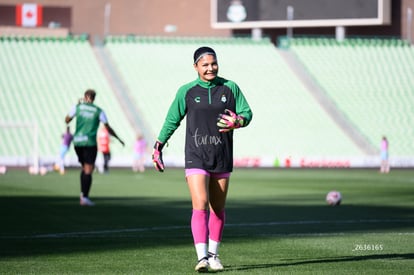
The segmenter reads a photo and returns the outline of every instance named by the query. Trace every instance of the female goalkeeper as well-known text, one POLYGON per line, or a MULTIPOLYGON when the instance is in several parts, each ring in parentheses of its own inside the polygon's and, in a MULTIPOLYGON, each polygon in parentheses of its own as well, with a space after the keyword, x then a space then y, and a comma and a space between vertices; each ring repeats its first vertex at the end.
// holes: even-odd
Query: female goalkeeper
POLYGON ((192 209, 191 228, 198 260, 195 270, 203 273, 209 269, 222 271, 223 267, 218 257, 218 248, 222 238, 222 234, 225 221, 225 205, 230 175, 233 169, 233 130, 248 125, 252 118, 252 112, 247 101, 236 83, 218 76, 218 65, 216 53, 211 47, 200 47, 194 53, 194 67, 198 74, 197 79, 180 87, 169 109, 163 126, 155 143, 152 157, 155 168, 160 172, 164 171, 162 152, 163 147, 179 126, 181 122, 186 115, 185 166, 185 175, 192 201, 192 209))

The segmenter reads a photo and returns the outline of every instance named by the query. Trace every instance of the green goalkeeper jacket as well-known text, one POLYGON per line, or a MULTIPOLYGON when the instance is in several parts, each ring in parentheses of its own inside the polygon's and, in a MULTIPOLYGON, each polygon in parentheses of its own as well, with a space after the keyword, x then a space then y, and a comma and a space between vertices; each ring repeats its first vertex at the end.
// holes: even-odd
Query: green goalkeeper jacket
POLYGON ((243 127, 247 126, 250 122, 253 115, 249 105, 241 90, 235 82, 217 76, 212 82, 204 82, 199 78, 180 87, 168 111, 165 121, 158 137, 159 141, 165 144, 179 126, 183 118, 186 116, 185 164, 185 168, 199 168, 214 173, 232 172, 233 168, 233 131, 224 133, 220 133, 217 125, 217 119, 220 114, 224 114, 226 108, 244 117, 244 122, 243 127))

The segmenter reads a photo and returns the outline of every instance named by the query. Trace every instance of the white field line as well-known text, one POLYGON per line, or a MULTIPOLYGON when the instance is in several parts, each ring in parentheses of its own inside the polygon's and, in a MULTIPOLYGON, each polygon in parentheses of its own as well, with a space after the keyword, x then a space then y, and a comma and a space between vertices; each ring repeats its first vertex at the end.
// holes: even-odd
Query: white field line
MULTIPOLYGON (((147 232, 158 231, 166 231, 188 229, 190 225, 183 225, 179 226, 166 226, 148 227, 124 229, 103 230, 74 232, 55 233, 14 236, 0 236, 0 239, 19 239, 56 238, 91 237, 96 237, 100 235, 105 235, 125 233, 147 232)), ((315 220, 293 221, 257 222, 259 223, 248 223, 226 224, 225 227, 239 228, 254 227, 267 227, 285 225, 306 225, 329 224, 376 224, 387 223, 385 224, 394 223, 414 223, 414 220, 410 219, 360 219, 358 220, 349 220, 329 221, 315 220)), ((276 233, 262 234, 257 234, 259 236, 316 236, 341 235, 345 235, 345 232, 327 233, 314 233, 292 233, 280 234, 276 233)), ((386 234, 407 235, 414 235, 414 232, 385 232, 386 234)), ((377 232, 371 232, 371 234, 382 234, 377 232)), ((369 234, 370 232, 365 233, 360 231, 361 234, 369 234)), ((251 236, 255 234, 245 234, 251 236)))

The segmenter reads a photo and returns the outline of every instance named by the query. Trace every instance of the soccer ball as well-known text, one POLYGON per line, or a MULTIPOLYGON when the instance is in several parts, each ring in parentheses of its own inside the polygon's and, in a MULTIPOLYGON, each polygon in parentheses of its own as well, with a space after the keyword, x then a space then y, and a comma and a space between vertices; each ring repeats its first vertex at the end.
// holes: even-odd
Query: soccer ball
POLYGON ((336 191, 330 191, 326 196, 326 201, 329 205, 334 206, 340 205, 342 198, 342 196, 340 192, 336 191))

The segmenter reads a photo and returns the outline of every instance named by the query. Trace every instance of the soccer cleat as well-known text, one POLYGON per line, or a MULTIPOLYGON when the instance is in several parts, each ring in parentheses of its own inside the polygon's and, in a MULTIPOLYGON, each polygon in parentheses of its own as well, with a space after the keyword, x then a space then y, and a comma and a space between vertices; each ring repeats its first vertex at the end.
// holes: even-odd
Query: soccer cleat
POLYGON ((208 272, 209 264, 209 262, 207 258, 205 257, 198 261, 197 265, 195 267, 195 271, 197 271, 201 273, 204 272, 208 272))
POLYGON ((85 197, 82 197, 81 195, 80 200, 80 205, 83 206, 93 206, 96 204, 92 202, 89 198, 85 197))
POLYGON ((220 258, 219 260, 218 255, 210 254, 209 255, 208 261, 210 269, 212 269, 214 271, 219 271, 224 269, 223 265, 221 263, 220 258))

